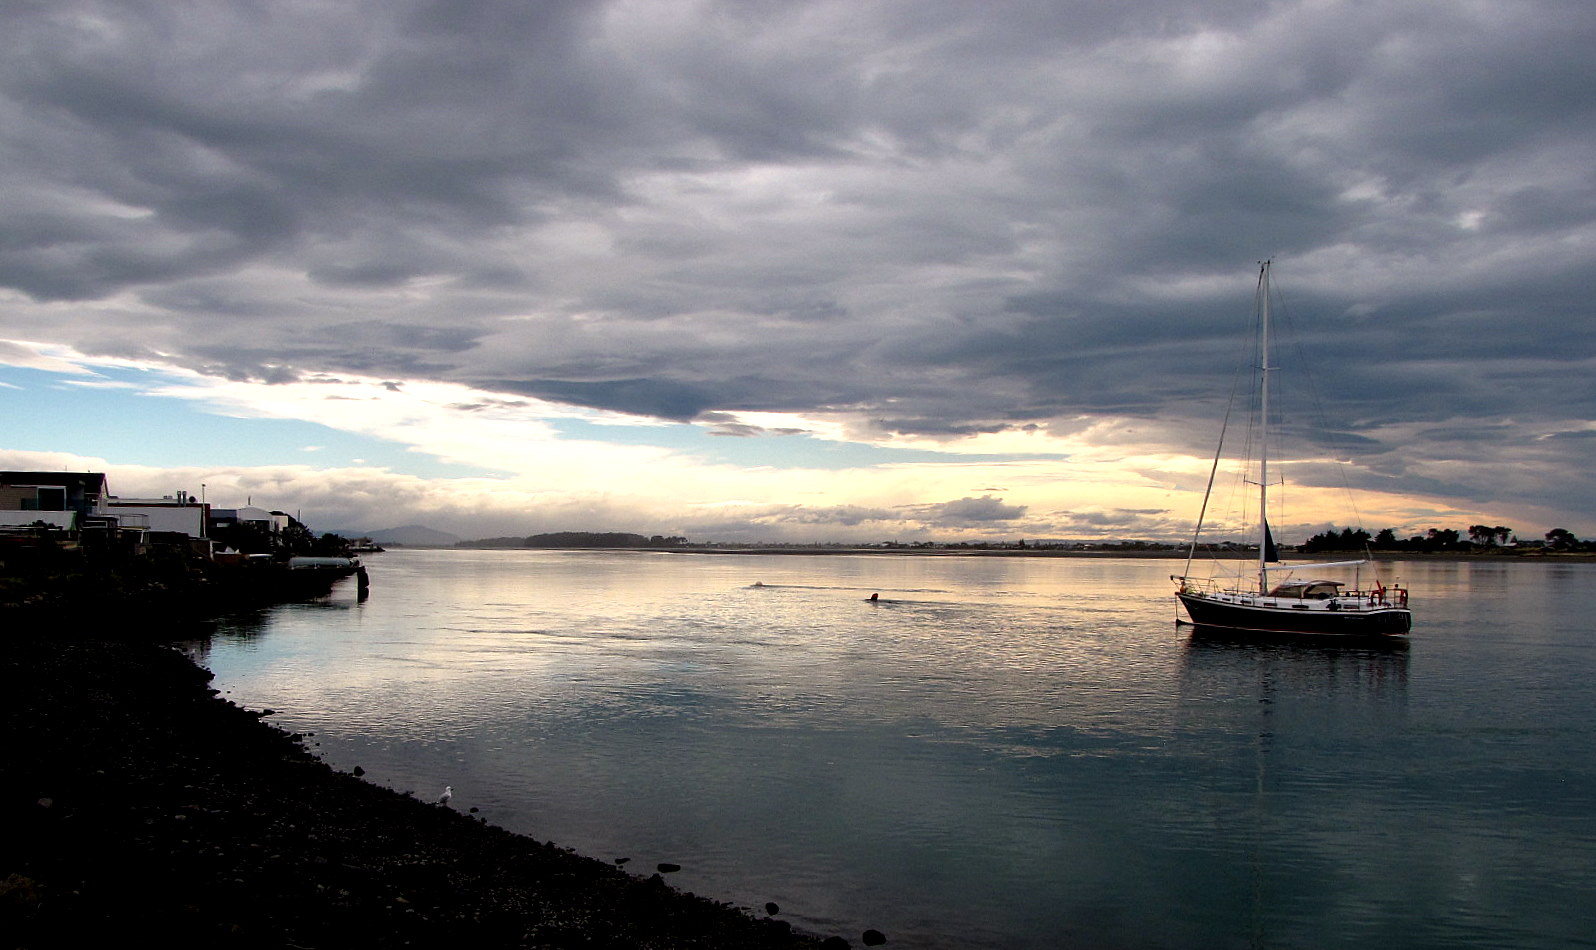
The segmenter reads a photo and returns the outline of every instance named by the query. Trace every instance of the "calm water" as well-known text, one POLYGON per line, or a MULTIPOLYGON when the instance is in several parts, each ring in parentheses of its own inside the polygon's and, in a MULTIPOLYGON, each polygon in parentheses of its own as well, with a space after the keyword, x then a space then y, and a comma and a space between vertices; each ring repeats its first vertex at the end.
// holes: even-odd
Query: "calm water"
POLYGON ((490 822, 648 873, 661 860, 680 864, 677 887, 755 908, 774 900, 794 925, 851 938, 874 926, 898 948, 1596 947, 1596 565, 1410 563, 1398 573, 1415 590, 1416 630, 1404 649, 1196 642, 1176 624, 1169 575, 1178 562, 1066 559, 399 551, 372 557, 373 596, 358 604, 351 584, 324 601, 234 620, 198 651, 235 702, 279 710, 278 724, 315 735, 316 751, 337 768, 364 767, 368 780, 430 798, 452 783, 455 808, 477 807, 490 822))

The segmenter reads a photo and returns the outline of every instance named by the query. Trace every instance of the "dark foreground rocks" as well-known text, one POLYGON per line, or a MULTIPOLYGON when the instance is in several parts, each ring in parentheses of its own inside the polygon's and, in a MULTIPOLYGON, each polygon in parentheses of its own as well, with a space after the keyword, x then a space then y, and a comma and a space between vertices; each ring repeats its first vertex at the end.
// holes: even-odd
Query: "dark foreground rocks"
POLYGON ((734 907, 674 891, 657 878, 632 877, 614 866, 496 828, 453 810, 420 802, 327 768, 292 737, 211 693, 208 674, 171 649, 154 645, 33 636, 0 629, 0 725, 6 744, 0 766, 0 938, 8 948, 128 945, 333 948, 368 947, 813 948, 822 942, 734 907))

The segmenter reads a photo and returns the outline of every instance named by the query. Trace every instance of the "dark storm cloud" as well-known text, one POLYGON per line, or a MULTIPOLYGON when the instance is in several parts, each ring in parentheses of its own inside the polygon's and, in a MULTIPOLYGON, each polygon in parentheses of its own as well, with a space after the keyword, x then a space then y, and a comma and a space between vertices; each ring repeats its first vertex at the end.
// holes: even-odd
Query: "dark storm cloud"
POLYGON ((933 524, 946 525, 965 525, 1012 521, 1023 517, 1027 510, 1027 506, 1008 504, 990 494, 977 497, 968 497, 946 502, 914 508, 915 516, 919 519, 933 524))
POLYGON ((806 430, 790 427, 771 427, 754 425, 741 422, 732 414, 717 412, 707 412, 699 415, 695 421, 707 427, 707 434, 719 437, 754 438, 770 435, 785 436, 806 434, 806 430))
POLYGON ((1596 7, 1581 0, 1458 4, 1252 3, 516 3, 172 4, 67 0, 9 5, 0 39, 0 277, 5 335, 108 353, 155 353, 230 379, 294 379, 321 372, 455 381, 511 393, 678 420, 734 410, 844 413, 860 427, 943 439, 1106 414, 1165 421, 1165 434, 1196 450, 1228 382, 1249 311, 1253 262, 1272 255, 1294 319, 1317 354, 1329 424, 1371 441, 1372 470, 1422 479, 1461 444, 1432 434, 1450 426, 1488 426, 1496 436, 1472 449, 1489 481, 1461 472, 1452 490, 1481 497, 1518 490, 1553 504, 1579 497, 1596 403, 1591 303, 1596 141, 1596 7), (1552 475, 1502 475, 1513 457, 1535 457, 1552 475))
POLYGON ((689 421, 715 403, 706 387, 682 384, 664 380, 641 378, 609 380, 601 382, 580 382, 547 380, 527 383, 504 381, 492 387, 526 394, 552 401, 570 403, 679 421, 689 421))

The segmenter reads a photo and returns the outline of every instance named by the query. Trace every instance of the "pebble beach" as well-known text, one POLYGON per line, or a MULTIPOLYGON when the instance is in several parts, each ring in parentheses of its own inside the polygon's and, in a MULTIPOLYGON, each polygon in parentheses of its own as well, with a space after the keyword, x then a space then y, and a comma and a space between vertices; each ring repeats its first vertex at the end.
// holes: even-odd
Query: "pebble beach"
POLYGON ((146 639, 105 639, 10 624, 0 635, 0 719, 10 747, 0 764, 5 833, 0 843, 0 929, 9 948, 73 947, 148 942, 179 946, 332 948, 418 946, 640 948, 839 948, 850 941, 795 932, 775 912, 743 908, 675 890, 654 869, 622 867, 498 828, 469 813, 375 785, 326 766, 307 749, 307 738, 273 727, 266 711, 241 709, 210 687, 210 675, 177 650, 146 639))

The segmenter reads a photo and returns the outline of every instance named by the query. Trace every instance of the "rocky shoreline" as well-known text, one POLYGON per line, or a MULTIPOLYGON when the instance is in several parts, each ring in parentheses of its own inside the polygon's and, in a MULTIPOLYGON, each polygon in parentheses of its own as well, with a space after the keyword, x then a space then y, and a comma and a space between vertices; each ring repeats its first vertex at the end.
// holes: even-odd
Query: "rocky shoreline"
POLYGON ((425 803, 329 768, 305 749, 304 738, 283 732, 214 693, 205 672, 176 650, 156 644, 37 633, 9 624, 0 635, 0 722, 12 743, 0 763, 0 804, 7 830, 0 842, 0 929, 10 947, 44 948, 136 943, 304 948, 437 946, 583 948, 835 948, 848 942, 798 933, 781 920, 671 889, 657 874, 647 877, 509 832, 448 807, 425 803))

